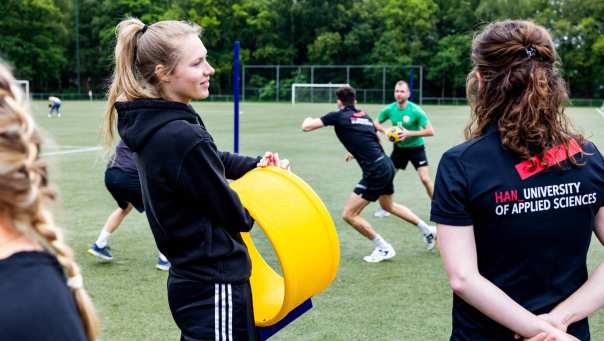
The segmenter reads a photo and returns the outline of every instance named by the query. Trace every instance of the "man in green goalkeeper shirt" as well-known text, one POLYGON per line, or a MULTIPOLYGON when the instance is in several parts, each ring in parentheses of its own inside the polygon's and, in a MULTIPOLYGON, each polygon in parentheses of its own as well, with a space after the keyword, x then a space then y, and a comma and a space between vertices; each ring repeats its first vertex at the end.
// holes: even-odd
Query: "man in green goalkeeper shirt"
MULTIPOLYGON (((401 127, 402 131, 399 135, 400 141, 394 144, 391 157, 396 169, 405 169, 410 161, 414 167, 431 200, 433 191, 433 182, 430 177, 427 158, 424 145, 424 137, 434 135, 434 130, 423 110, 417 105, 408 100, 410 95, 408 84, 401 80, 396 83, 394 93, 396 101, 387 106, 379 114, 377 128, 385 134, 385 129, 381 124, 390 119, 392 125, 401 127)), ((375 212, 375 217, 384 217, 390 215, 381 209, 375 212)))

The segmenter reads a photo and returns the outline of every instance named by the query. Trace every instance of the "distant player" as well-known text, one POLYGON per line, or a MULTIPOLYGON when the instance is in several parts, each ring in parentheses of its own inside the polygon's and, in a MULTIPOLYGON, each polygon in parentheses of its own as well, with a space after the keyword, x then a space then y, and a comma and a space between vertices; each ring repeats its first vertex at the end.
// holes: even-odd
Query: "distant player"
MULTIPOLYGON (((390 119, 391 125, 403 128, 403 131, 400 136, 403 140, 394 144, 391 156, 392 161, 397 169, 405 170, 409 162, 413 165, 430 199, 432 198, 434 184, 429 175, 428 160, 426 155, 423 137, 434 136, 434 130, 425 112, 417 105, 409 100, 410 92, 408 85, 405 81, 401 80, 395 84, 394 94, 396 101, 384 108, 378 115, 378 124, 375 125, 380 131, 385 132, 384 128, 381 124, 390 119)), ((377 217, 383 217, 389 215, 386 211, 380 209, 373 214, 377 217)))
POLYGON ((48 105, 50 109, 48 115, 49 119, 55 115, 58 117, 61 117, 60 108, 62 103, 60 99, 57 97, 53 96, 49 96, 48 99, 48 105))
MULTIPOLYGON (((116 151, 109 162, 105 174, 105 184, 107 189, 114 198, 118 208, 110 214, 96 241, 87 252, 105 261, 112 261, 113 257, 109 243, 109 239, 112 233, 117 230, 125 218, 134 208, 141 213, 145 212, 139 176, 135 160, 135 155, 125 144, 121 140, 116 147, 116 151)), ((166 271, 170 269, 170 263, 160 251, 155 269, 166 271)))
POLYGON ((417 226, 422 233, 429 251, 434 247, 436 235, 435 227, 429 226, 408 208, 393 201, 392 194, 394 193, 393 180, 395 173, 394 165, 381 146, 374 123, 366 113, 355 108, 356 98, 355 90, 349 86, 343 86, 336 91, 338 111, 329 113, 320 118, 306 118, 302 125, 302 129, 307 132, 327 126, 334 126, 337 137, 348 151, 347 161, 353 158, 356 159, 363 172, 363 179, 356 185, 352 194, 344 207, 342 215, 343 219, 365 237, 373 241, 375 248, 372 254, 363 258, 368 262, 378 262, 395 257, 395 251, 391 245, 383 239, 361 215, 362 210, 371 202, 378 200, 381 207, 387 211, 412 224, 417 226))

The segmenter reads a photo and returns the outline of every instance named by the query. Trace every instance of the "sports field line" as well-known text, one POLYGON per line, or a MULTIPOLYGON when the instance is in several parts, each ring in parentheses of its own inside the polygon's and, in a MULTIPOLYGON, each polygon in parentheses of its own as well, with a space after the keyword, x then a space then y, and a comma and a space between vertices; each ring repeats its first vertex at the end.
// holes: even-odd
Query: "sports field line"
POLYGON ((604 117, 604 111, 603 111, 598 108, 594 109, 600 114, 600 116, 604 117))
POLYGON ((69 154, 80 153, 97 151, 102 149, 102 147, 100 146, 95 146, 93 147, 85 147, 77 149, 66 150, 62 151, 50 152, 41 154, 41 156, 52 156, 69 154))
POLYGON ((90 148, 90 146, 78 145, 79 146, 73 145, 49 145, 51 146, 46 146, 47 149, 52 151, 67 150, 79 149, 90 148))
MULTIPOLYGON (((221 114, 219 113, 226 114, 233 114, 233 110, 199 110, 199 112, 202 116, 204 113, 211 114, 221 114)), ((239 114, 244 114, 244 111, 240 110, 239 114)))
POLYGON ((90 146, 74 145, 59 145, 58 147, 62 149, 77 149, 90 148, 90 146))

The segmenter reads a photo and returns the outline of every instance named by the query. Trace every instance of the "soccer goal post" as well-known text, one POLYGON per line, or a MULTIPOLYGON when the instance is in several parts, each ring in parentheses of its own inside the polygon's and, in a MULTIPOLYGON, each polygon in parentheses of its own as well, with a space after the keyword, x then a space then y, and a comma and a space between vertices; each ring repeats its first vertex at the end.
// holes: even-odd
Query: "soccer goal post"
POLYGON ((335 90, 343 86, 349 86, 349 84, 335 84, 329 83, 325 84, 309 83, 294 83, 291 87, 291 103, 295 105, 297 101, 299 102, 304 101, 307 99, 311 102, 333 102, 335 99, 335 90))
POLYGON ((20 86, 21 86, 26 97, 26 98, 30 98, 30 92, 29 81, 27 80, 16 80, 16 83, 20 86))

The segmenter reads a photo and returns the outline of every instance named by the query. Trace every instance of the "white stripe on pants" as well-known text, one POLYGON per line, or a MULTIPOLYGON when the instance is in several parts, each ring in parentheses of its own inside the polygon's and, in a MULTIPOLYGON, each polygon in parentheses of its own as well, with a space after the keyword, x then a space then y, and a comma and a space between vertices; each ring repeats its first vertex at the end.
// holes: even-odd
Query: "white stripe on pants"
POLYGON ((214 309, 215 321, 215 341, 233 341, 232 322, 232 288, 231 284, 219 284, 215 283, 215 299, 214 301, 215 305, 214 309))
POLYGON ((214 309, 215 315, 215 341, 220 341, 219 322, 219 305, 218 305, 220 293, 219 288, 219 284, 215 284, 215 305, 214 309))
POLYGON ((231 284, 228 284, 228 341, 233 341, 232 330, 232 291, 231 284))
POLYGON ((226 303, 226 299, 225 284, 221 284, 221 324, 222 340, 226 341, 226 303))

